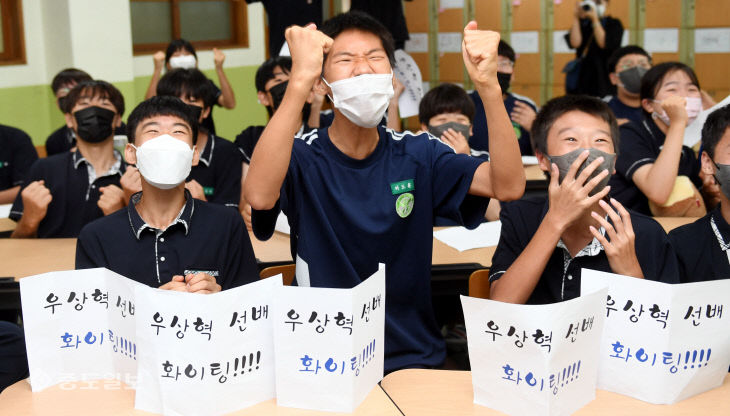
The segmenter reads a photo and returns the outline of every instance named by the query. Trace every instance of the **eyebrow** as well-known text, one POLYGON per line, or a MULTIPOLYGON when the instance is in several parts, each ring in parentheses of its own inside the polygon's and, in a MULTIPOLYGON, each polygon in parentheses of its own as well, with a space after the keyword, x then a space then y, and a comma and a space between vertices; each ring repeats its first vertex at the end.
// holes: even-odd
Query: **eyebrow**
MULTIPOLYGON (((559 130, 557 134, 559 135, 569 130, 571 130, 575 128, 573 127, 567 127, 560 130, 559 130)), ((611 137, 611 133, 605 130, 599 129, 595 131, 597 131, 605 134, 611 137)))
MULTIPOLYGON (((355 54, 347 51, 341 51, 343 52, 338 52, 334 54, 333 53, 333 57, 342 56, 340 55, 351 56, 355 56, 355 54)), ((375 48, 370 50, 365 53, 365 55, 369 55, 376 52, 380 52, 380 51, 384 52, 384 48, 380 47, 382 48, 375 48)))

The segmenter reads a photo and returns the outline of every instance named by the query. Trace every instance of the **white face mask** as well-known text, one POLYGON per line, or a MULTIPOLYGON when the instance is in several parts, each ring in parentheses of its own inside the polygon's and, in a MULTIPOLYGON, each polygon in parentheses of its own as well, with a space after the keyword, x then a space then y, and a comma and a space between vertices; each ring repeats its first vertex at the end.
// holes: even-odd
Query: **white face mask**
POLYGON ((189 174, 191 169, 194 150, 181 140, 176 139, 169 135, 164 134, 146 142, 138 148, 132 145, 136 150, 136 165, 145 181, 156 188, 163 189, 171 189, 183 183, 189 174))
POLYGON ((378 125, 386 111, 390 100, 394 94, 392 81, 393 73, 388 74, 365 74, 334 82, 330 84, 323 78, 324 83, 329 86, 332 91, 332 100, 335 108, 342 112, 349 120, 360 127, 371 128, 378 125))
POLYGON ((169 58, 169 64, 172 69, 176 69, 180 68, 185 69, 192 69, 196 67, 197 63, 195 56, 191 55, 180 55, 182 56, 177 56, 169 58))

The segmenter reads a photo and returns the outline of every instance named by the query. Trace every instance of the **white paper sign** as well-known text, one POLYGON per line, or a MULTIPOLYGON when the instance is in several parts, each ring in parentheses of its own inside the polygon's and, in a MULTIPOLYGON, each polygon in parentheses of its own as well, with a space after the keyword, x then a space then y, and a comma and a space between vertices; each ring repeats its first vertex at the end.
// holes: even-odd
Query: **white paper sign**
POLYGON ((440 0, 440 8, 441 10, 450 9, 454 9, 463 8, 464 6, 464 0, 440 0))
POLYGON ((469 230, 464 227, 451 227, 433 232, 434 238, 459 251, 463 251, 471 249, 495 246, 498 244, 501 231, 501 221, 484 222, 473 230, 469 230))
POLYGON ((606 323, 600 347, 600 361, 598 387, 656 404, 670 404, 721 385, 727 373, 730 362, 730 280, 723 280, 673 285, 591 270, 583 269, 581 276, 581 291, 585 292, 608 286, 608 297, 602 301, 606 323))
POLYGON ((280 275, 214 294, 206 295, 162 290, 145 286, 136 288, 137 314, 137 344, 141 352, 138 357, 138 386, 135 398, 135 409, 164 414, 219 415, 238 410, 275 397, 275 377, 272 315, 274 291, 283 284, 280 275))
POLYGON ((417 64, 412 57, 403 50, 399 49, 395 51, 396 65, 394 69, 394 73, 397 78, 405 87, 405 89, 399 98, 399 114, 401 118, 405 118, 418 115, 419 107, 420 102, 424 94, 422 86, 423 82, 420 70, 417 64))
POLYGON ((446 32, 444 33, 438 33, 438 49, 439 53, 461 53, 462 38, 463 34, 460 32, 446 32))
POLYGON ((708 116, 714 111, 725 106, 730 104, 730 96, 728 96, 719 103, 709 109, 701 111, 696 119, 685 128, 683 144, 687 146, 692 147, 701 140, 701 131, 708 116))
POLYGON ((427 33, 410 33, 409 36, 410 39, 405 42, 405 50, 410 53, 423 53, 428 52, 428 45, 429 45, 427 33))
POLYGON ((325 411, 351 412, 361 403, 383 376, 384 360, 385 282, 385 269, 382 264, 378 271, 353 289, 315 288, 282 286, 275 295, 274 328, 276 355, 276 379, 277 405, 325 411))
POLYGON ((518 305, 461 296, 468 338, 468 346, 475 403, 512 415, 569 415, 594 399, 598 366, 598 349, 604 320, 601 302, 606 298, 607 292, 605 288, 595 293, 567 301, 548 305, 518 305))
POLYGON ((539 35, 537 31, 517 31, 515 32, 511 32, 510 39, 510 43, 516 53, 539 53, 539 35))
POLYGON ((136 385, 137 363, 140 352, 135 340, 135 313, 134 288, 142 285, 108 270, 99 268, 86 270, 53 272, 20 279, 20 286, 31 387, 34 392, 62 382, 108 379, 115 379, 126 383, 132 387, 136 385))
POLYGON ((290 234, 290 225, 289 227, 288 217, 281 211, 278 216, 275 225, 275 230, 285 234, 290 234))
POLYGON ((13 204, 3 204, 5 205, 0 205, 0 218, 8 218, 9 216, 12 205, 13 204))
POLYGON ((695 47, 695 53, 730 53, 730 28, 699 28, 694 31, 695 47))
POLYGON ((565 30, 558 30, 553 32, 553 53, 574 53, 574 50, 569 48, 568 44, 565 40, 565 35, 569 32, 565 30))
POLYGON ((650 53, 675 53, 678 51, 679 41, 679 36, 678 29, 674 28, 663 28, 659 29, 644 29, 644 49, 650 53))

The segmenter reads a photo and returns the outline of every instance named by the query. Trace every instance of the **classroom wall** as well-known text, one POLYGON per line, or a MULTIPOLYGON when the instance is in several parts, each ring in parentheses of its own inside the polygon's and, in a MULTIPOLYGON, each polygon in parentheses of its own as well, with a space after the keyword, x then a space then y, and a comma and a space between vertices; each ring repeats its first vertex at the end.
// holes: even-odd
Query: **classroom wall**
MULTIPOLYGON (((63 117, 57 108, 49 85, 52 78, 59 70, 68 67, 76 67, 86 70, 94 77, 112 82, 124 95, 127 109, 125 115, 143 98, 153 70, 152 55, 133 56, 132 49, 129 0, 22 0, 27 62, 21 65, 0 66, 0 123, 17 127, 26 131, 37 145, 43 144, 47 135, 63 123, 63 117)), ((266 123, 266 111, 257 103, 254 85, 254 75, 257 67, 265 58, 263 7, 259 4, 248 6, 249 47, 245 48, 225 49, 226 57, 224 68, 236 94, 237 106, 232 111, 218 107, 214 110, 217 130, 221 136, 231 139, 247 125, 266 123)), ((211 51, 199 51, 200 69, 217 83, 211 51)))

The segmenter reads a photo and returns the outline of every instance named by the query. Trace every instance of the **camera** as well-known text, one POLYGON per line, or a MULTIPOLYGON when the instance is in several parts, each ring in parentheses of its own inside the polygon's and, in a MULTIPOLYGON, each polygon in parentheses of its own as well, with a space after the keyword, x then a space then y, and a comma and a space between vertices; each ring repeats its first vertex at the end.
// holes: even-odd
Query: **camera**
POLYGON ((591 9, 596 10, 596 4, 594 1, 590 0, 585 0, 580 3, 580 7, 585 11, 590 11, 591 9))

